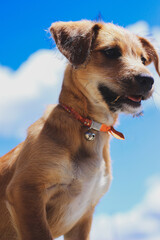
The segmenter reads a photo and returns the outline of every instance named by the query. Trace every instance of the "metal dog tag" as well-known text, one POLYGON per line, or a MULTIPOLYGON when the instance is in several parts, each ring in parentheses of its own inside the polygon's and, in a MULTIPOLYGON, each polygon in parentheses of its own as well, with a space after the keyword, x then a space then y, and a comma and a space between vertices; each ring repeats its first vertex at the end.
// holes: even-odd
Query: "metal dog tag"
POLYGON ((94 140, 95 136, 95 134, 88 131, 85 133, 85 136, 86 140, 90 141, 94 140))

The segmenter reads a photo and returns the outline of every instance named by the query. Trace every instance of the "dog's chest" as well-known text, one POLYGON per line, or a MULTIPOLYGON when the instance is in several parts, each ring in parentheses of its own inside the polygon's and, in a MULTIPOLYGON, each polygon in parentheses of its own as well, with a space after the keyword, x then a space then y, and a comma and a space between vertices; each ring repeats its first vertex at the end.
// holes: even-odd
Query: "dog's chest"
POLYGON ((109 185, 109 177, 106 173, 105 164, 104 160, 102 160, 101 163, 99 170, 92 176, 87 176, 86 172, 84 176, 80 176, 83 178, 82 180, 80 193, 75 196, 70 203, 67 208, 67 210, 65 216, 65 224, 70 225, 71 225, 75 223, 89 210, 94 206, 96 205, 99 200, 107 190, 109 185))

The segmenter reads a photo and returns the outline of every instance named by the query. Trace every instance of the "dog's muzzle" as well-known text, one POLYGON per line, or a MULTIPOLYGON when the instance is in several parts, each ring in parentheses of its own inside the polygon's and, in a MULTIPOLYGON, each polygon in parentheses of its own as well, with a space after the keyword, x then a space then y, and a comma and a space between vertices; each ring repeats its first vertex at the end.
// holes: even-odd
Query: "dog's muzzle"
POLYGON ((141 101, 144 100, 148 99, 152 94, 152 89, 154 82, 154 81, 153 77, 147 74, 140 74, 138 75, 132 76, 131 78, 127 78, 121 79, 119 87, 119 93, 110 89, 109 87, 102 84, 98 87, 99 90, 103 98, 110 108, 110 110, 114 111, 114 112, 118 110, 125 111, 126 113, 126 108, 124 108, 124 104, 133 108, 139 108, 141 105, 141 101))

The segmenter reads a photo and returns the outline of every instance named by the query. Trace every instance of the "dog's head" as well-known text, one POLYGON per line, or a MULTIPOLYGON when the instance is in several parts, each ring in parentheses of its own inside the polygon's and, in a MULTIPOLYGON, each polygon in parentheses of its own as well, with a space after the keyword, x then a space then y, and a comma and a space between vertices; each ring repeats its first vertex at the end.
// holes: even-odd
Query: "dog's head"
POLYGON ((112 112, 124 112, 134 114, 140 111, 141 101, 147 99, 152 95, 154 79, 146 66, 152 62, 153 62, 157 72, 160 76, 159 57, 153 45, 146 39, 135 35, 123 28, 112 24, 99 23, 88 21, 81 21, 79 22, 61 22, 53 23, 50 30, 58 48, 74 67, 74 75, 81 85, 85 95, 90 97, 88 98, 97 104, 102 105, 109 109, 112 112))

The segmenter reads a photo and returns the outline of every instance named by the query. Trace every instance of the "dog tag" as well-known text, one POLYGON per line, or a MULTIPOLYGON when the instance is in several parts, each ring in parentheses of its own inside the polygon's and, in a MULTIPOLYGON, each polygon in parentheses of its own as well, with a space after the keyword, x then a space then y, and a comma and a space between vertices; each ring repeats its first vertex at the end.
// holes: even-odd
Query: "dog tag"
POLYGON ((95 136, 95 134, 88 131, 85 133, 85 138, 89 141, 90 141, 94 140, 95 136))

